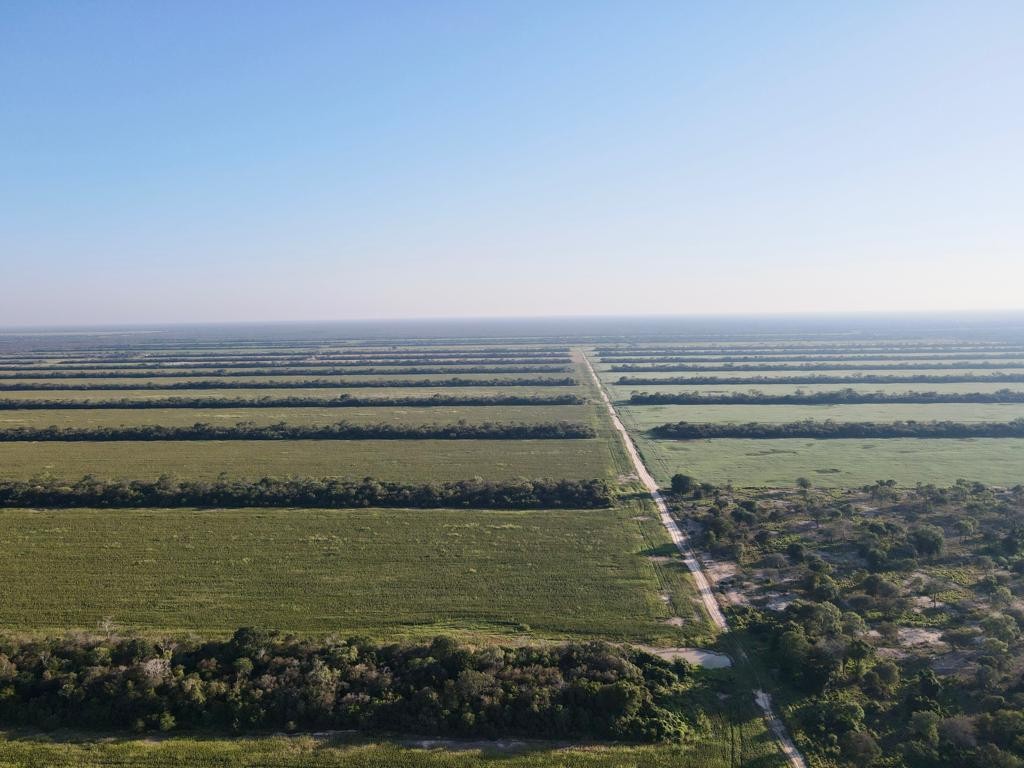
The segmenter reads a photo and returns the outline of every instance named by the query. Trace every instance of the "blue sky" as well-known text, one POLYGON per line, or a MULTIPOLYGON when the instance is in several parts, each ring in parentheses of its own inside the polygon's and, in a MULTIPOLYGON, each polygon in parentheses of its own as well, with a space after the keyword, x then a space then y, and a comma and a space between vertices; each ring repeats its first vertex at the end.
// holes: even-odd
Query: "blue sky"
POLYGON ((1016 2, 376 2, 12 2, 0 4, 0 262, 4 285, 0 325, 451 316, 1024 309, 1024 3, 1016 2))

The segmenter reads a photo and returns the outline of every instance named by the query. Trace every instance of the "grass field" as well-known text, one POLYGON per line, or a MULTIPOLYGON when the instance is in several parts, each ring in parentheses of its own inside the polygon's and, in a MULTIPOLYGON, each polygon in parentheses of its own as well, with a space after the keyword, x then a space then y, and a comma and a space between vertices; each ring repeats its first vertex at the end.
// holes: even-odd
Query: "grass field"
POLYGON ((584 636, 648 642, 680 640, 685 634, 663 622, 671 614, 659 595, 663 588, 648 553, 668 540, 656 527, 643 530, 631 505, 609 510, 577 511, 377 510, 248 509, 234 510, 1 510, 0 610, 6 630, 59 632, 70 629, 95 629, 106 616, 121 627, 164 632, 229 633, 239 626, 250 625, 307 633, 365 634, 381 638, 454 632, 486 635, 534 632, 547 637, 584 636))
POLYGON ((214 478, 222 472, 234 477, 252 478, 295 475, 360 478, 371 476, 380 479, 414 482, 457 480, 479 476, 485 479, 533 478, 544 477, 583 479, 615 476, 618 448, 609 440, 601 438, 580 440, 348 440, 79 442, 0 443, 0 477, 27 479, 41 473, 76 479, 89 472, 103 478, 154 479, 163 473, 193 479, 214 478))
POLYGON ((789 394, 798 390, 806 392, 827 392, 849 389, 859 392, 878 392, 895 393, 918 392, 963 393, 989 393, 1007 389, 1014 391, 1024 391, 1024 382, 1018 383, 955 382, 945 383, 922 382, 901 384, 846 383, 838 384, 795 384, 697 385, 625 385, 611 384, 607 387, 614 399, 625 403, 633 392, 651 393, 658 392, 677 394, 696 392, 707 395, 736 392, 745 393, 755 390, 769 394, 789 394))
POLYGON ((360 374, 330 375, 311 374, 297 375, 271 375, 254 377, 234 376, 199 375, 183 377, 172 377, 156 375, 143 377, 98 377, 0 379, 0 382, 12 384, 34 383, 58 383, 68 385, 115 383, 122 384, 137 384, 145 382, 162 383, 205 382, 216 381, 243 382, 250 380, 269 382, 303 381, 314 379, 329 382, 351 382, 389 380, 393 379, 405 381, 457 378, 468 380, 483 380, 525 378, 532 379, 561 379, 571 375, 573 371, 543 372, 482 373, 463 373, 456 369, 440 373, 378 374, 360 374))
POLYGON ((1024 481, 1024 440, 987 438, 967 440, 939 439, 808 440, 802 439, 758 440, 722 439, 699 441, 654 441, 639 436, 638 444, 655 477, 666 485, 674 473, 681 472, 703 481, 718 484, 732 483, 737 486, 793 486, 797 477, 808 477, 816 486, 855 487, 891 478, 901 485, 914 485, 918 482, 948 485, 959 477, 999 485, 1014 485, 1024 481))
POLYGON ((377 387, 246 389, 179 389, 167 390, 143 389, 75 390, 34 390, 0 391, 0 400, 15 399, 42 400, 151 400, 172 397, 209 399, 244 398, 250 399, 295 397, 333 399, 341 396, 382 398, 413 397, 429 397, 435 394, 441 394, 461 397, 534 396, 559 396, 576 393, 576 388, 571 386, 458 386, 454 387, 377 387))
POLYGON ((775 768, 785 765, 761 718, 747 716, 731 722, 721 717, 711 719, 709 730, 697 743, 644 747, 613 746, 546 747, 541 744, 522 744, 513 751, 499 751, 494 744, 437 745, 429 749, 390 743, 345 744, 341 739, 315 739, 309 736, 232 739, 97 740, 71 736, 65 741, 34 737, 0 739, 0 766, 14 768, 101 768, 132 766, 136 768, 165 768, 181 766, 215 768, 738 768, 744 766, 775 768))
POLYGON ((621 406, 620 411, 626 420, 642 431, 659 425, 681 421, 705 423, 745 423, 752 422, 779 423, 800 421, 809 419, 820 421, 828 419, 840 422, 889 422, 901 420, 975 422, 1005 422, 1024 417, 1024 403, 1000 404, 967 403, 920 404, 887 403, 877 404, 783 405, 761 404, 721 405, 655 405, 621 406))
POLYGON ((498 422, 542 423, 564 421, 590 424, 596 420, 595 407, 588 405, 554 406, 478 406, 317 408, 313 407, 258 408, 89 409, 59 410, 0 410, 0 429, 18 427, 44 428, 51 425, 63 427, 107 427, 143 425, 188 426, 197 423, 224 425, 246 422, 264 425, 282 422, 298 425, 320 425, 346 421, 356 423, 388 423, 404 425, 440 424, 498 422))

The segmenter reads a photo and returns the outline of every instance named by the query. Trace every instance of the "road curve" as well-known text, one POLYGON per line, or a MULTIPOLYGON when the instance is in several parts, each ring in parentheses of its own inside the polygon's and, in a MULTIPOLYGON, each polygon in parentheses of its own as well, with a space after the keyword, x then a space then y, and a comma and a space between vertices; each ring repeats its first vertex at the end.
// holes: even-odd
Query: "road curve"
MULTIPOLYGON (((669 533, 693 578, 705 610, 713 624, 721 631, 728 631, 728 625, 701 565, 690 546, 687 538, 673 519, 656 482, 645 466, 633 440, 620 419, 604 386, 586 354, 581 351, 581 358, 595 384, 615 428, 620 436, 640 481, 651 496, 659 511, 662 522, 669 533)), ((806 763, 788 733, 784 723, 774 712, 770 697, 765 691, 754 691, 754 698, 791 768, 807 768, 806 763)))

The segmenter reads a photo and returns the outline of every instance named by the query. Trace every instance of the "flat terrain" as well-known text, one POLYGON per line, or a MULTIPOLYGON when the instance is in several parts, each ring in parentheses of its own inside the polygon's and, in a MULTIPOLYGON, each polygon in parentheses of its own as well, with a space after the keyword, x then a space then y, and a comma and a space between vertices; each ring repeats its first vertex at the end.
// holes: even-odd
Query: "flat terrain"
POLYGON ((902 420, 976 422, 1002 422, 1024 417, 1024 403, 994 404, 973 403, 923 404, 886 403, 880 404, 779 405, 765 404, 715 405, 655 405, 619 406, 627 422, 642 430, 668 423, 683 421, 697 423, 782 423, 809 420, 821 421, 829 419, 839 422, 889 422, 902 420))
POLYGON ((638 444, 652 472, 661 483, 667 484, 674 473, 681 472, 714 484, 732 483, 744 487, 767 486, 792 487, 799 476, 808 478, 819 487, 857 487, 880 480, 894 479, 899 485, 912 486, 918 482, 944 484, 961 477, 991 484, 1015 484, 1021 481, 1024 464, 1024 440, 983 438, 966 440, 944 439, 898 439, 830 440, 782 439, 772 440, 722 439, 695 441, 650 440, 640 437, 638 444))
POLYGON ((572 440, 340 440, 76 442, 0 443, 0 477, 26 479, 42 473, 75 480, 89 473, 103 478, 154 479, 164 474, 197 479, 217 477, 221 473, 244 478, 301 476, 361 478, 371 476, 379 479, 415 482, 458 480, 479 476, 485 479, 537 478, 544 477, 583 479, 614 476, 615 446, 607 439, 572 440))
POLYGON ((53 425, 64 427, 114 427, 125 425, 189 426, 198 423, 226 425, 248 422, 263 425, 283 422, 296 425, 322 425, 346 421, 356 423, 388 423, 401 425, 452 424, 462 421, 473 424, 489 422, 543 423, 565 421, 576 423, 593 423, 596 418, 592 407, 585 405, 560 405, 556 406, 495 406, 361 407, 328 408, 306 407, 233 408, 109 409, 0 410, 0 429, 19 427, 43 428, 53 425))
POLYGON ((135 768, 165 768, 185 765, 196 768, 379 768, 630 768, 730 768, 741 765, 775 768, 784 764, 761 718, 747 714, 731 722, 719 717, 709 722, 709 733, 693 744, 633 747, 597 745, 553 748, 514 742, 511 752, 491 742, 427 742, 428 748, 386 743, 371 743, 346 746, 343 741, 281 736, 250 739, 224 739, 108 740, 69 742, 34 739, 0 740, 0 764, 30 768, 107 768, 131 765, 135 768))
POLYGON ((238 509, 234 510, 0 510, 0 583, 0 614, 9 630, 54 631, 96 628, 105 617, 122 627, 165 632, 229 633, 241 625, 253 625, 306 633, 368 634, 379 638, 447 632, 497 634, 534 632, 544 636, 594 636, 648 642, 660 639, 679 639, 677 631, 663 623, 671 614, 659 595, 662 587, 648 551, 660 543, 656 526, 645 529, 627 507, 609 510, 555 511, 238 509))

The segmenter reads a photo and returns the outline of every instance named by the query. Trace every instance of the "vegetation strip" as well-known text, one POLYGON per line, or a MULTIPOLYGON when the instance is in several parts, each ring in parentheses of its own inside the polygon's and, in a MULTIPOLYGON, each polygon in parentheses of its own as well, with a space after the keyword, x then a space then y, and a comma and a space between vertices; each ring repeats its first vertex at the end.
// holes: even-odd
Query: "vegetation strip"
POLYGON ((968 369, 1011 369, 1024 368, 1024 362, 1011 361, 1003 363, 977 362, 951 363, 925 363, 907 362, 895 364, 881 363, 848 364, 823 362, 788 365, 784 364, 715 364, 695 365, 675 364, 653 365, 637 365, 631 364, 613 365, 609 368, 614 372, 703 371, 730 370, 741 371, 793 371, 816 370, 945 370, 968 369))
POLYGON ((275 368, 298 367, 312 368, 386 366, 448 366, 452 367, 494 365, 568 364, 569 359, 563 356, 556 360, 528 358, 483 358, 477 359, 457 358, 391 359, 385 358, 331 359, 322 361, 306 358, 283 361, 265 359, 199 362, 183 361, 173 357, 165 361, 150 360, 134 361, 115 361, 85 364, 75 360, 33 365, 1 363, 0 370, 29 371, 59 371, 71 369, 84 371, 97 370, 122 370, 178 368, 188 367, 195 369, 275 368))
POLYGON ((239 629, 229 641, 183 641, 161 646, 141 639, 69 638, 26 642, 0 637, 4 671, 11 673, 0 702, 0 722, 8 725, 133 730, 213 729, 239 731, 338 729, 476 737, 519 736, 555 738, 579 737, 638 742, 678 741, 693 733, 693 726, 676 712, 676 700, 693 687, 692 670, 683 662, 668 662, 641 651, 599 643, 538 647, 469 649, 444 636, 422 645, 378 645, 363 638, 319 643, 279 637, 249 629, 239 629))
POLYGON ((583 439, 596 437, 596 431, 588 425, 568 422, 557 422, 536 424, 508 423, 396 425, 388 423, 360 424, 341 421, 331 425, 291 425, 283 423, 261 426, 245 423, 224 426, 198 423, 188 427, 152 425, 85 428, 51 426, 43 429, 20 427, 0 431, 0 442, 49 441, 145 441, 230 440, 421 440, 474 439, 492 440, 583 439))
POLYGON ((898 421, 890 423, 816 421, 812 420, 775 424, 766 423, 724 424, 682 422, 654 427, 649 431, 652 436, 666 439, 689 440, 720 438, 755 439, 775 439, 798 438, 830 439, 913 438, 1024 438, 1024 418, 1006 422, 989 422, 967 423, 947 421, 918 422, 912 421, 898 421))
POLYGON ((771 355, 750 355, 736 356, 718 355, 637 357, 629 356, 611 356, 602 358, 601 363, 627 363, 639 365, 681 363, 762 363, 807 362, 820 363, 894 360, 907 362, 932 361, 954 361, 959 360, 978 361, 1007 360, 1020 361, 1024 356, 1024 351, 1009 353, 918 353, 912 357, 905 354, 881 353, 877 354, 771 355))
POLYGON ((145 371, 132 370, 116 371, 65 371, 35 372, 25 370, 15 373, 0 373, 1 380, 20 379, 69 379, 136 378, 216 376, 223 377, 265 376, 336 375, 400 375, 458 373, 462 374, 479 373, 556 373, 569 371, 569 367, 562 365, 547 365, 523 366, 458 367, 457 371, 449 367, 394 368, 287 368, 252 370, 226 370, 222 368, 182 370, 168 370, 160 369, 145 371))
POLYGON ((87 476, 74 483, 48 478, 25 481, 0 480, 0 507, 56 507, 150 508, 211 507, 230 508, 261 507, 348 508, 384 507, 400 508, 546 509, 551 508, 590 509, 610 506, 614 497, 612 487, 604 480, 527 479, 505 482, 475 480, 441 483, 413 484, 383 481, 371 478, 355 481, 333 478, 264 478, 254 481, 220 478, 214 481, 184 480, 163 477, 155 481, 115 481, 87 476))
POLYGON ((30 382, 0 383, 0 391, 57 391, 126 390, 239 389, 382 388, 439 388, 466 387, 525 387, 574 386, 578 383, 571 377, 555 378, 473 379, 456 378, 444 379, 374 380, 363 381, 318 379, 292 381, 243 381, 207 379, 183 382, 81 383, 30 382))
POLYGON ((881 392, 861 392, 851 389, 780 395, 769 395, 761 393, 736 393, 708 395, 696 392, 678 394, 668 393, 633 393, 628 401, 635 405, 677 404, 692 405, 717 405, 750 404, 779 405, 784 404, 803 405, 899 403, 911 404, 974 403, 1024 403, 1024 391, 1001 390, 992 393, 922 392, 889 393, 881 392))
POLYGON ((621 386, 686 385, 801 384, 838 384, 949 383, 975 382, 984 383, 1024 383, 1024 374, 986 374, 978 375, 966 374, 938 375, 917 374, 903 375, 852 375, 834 376, 822 375, 769 377, 765 376, 735 377, 723 376, 648 378, 621 376, 616 383, 621 386))
POLYGON ((298 397, 226 398, 177 397, 142 400, 125 399, 111 400, 51 400, 29 399, 0 399, 0 410, 128 409, 199 408, 246 408, 301 407, 339 408, 348 407, 427 407, 450 406, 530 406, 577 405, 585 403, 584 399, 576 395, 530 396, 501 395, 497 396, 461 397, 437 394, 429 397, 393 397, 367 398, 345 395, 333 398, 298 397))

